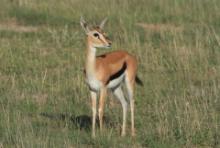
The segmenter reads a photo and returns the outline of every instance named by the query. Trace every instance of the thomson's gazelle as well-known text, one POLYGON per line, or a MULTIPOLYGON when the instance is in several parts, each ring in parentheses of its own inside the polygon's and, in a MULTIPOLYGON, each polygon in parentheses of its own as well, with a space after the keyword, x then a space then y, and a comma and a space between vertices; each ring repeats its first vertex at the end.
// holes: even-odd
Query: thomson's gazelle
POLYGON ((128 100, 130 101, 131 115, 131 132, 133 137, 135 135, 134 120, 134 101, 133 97, 134 91, 134 86, 135 82, 142 84, 142 82, 138 79, 136 74, 137 72, 137 62, 136 58, 132 55, 125 51, 120 50, 108 53, 102 55, 96 56, 96 48, 107 48, 111 47, 111 42, 108 38, 103 31, 103 29, 106 19, 103 20, 100 25, 92 28, 89 28, 86 22, 81 17, 80 23, 83 29, 85 30, 87 37, 86 61, 85 65, 86 81, 89 87, 92 101, 92 110, 93 114, 92 125, 92 136, 95 137, 95 129, 97 106, 96 108, 97 101, 97 97, 99 94, 99 104, 98 113, 100 125, 100 131, 103 127, 103 112, 104 108, 105 98, 107 94, 107 89, 112 90, 113 94, 118 98, 122 105, 123 111, 123 118, 122 131, 121 135, 124 136, 126 132, 126 123, 127 105, 127 101, 123 93, 121 86, 122 83, 125 82, 128 94, 128 100))

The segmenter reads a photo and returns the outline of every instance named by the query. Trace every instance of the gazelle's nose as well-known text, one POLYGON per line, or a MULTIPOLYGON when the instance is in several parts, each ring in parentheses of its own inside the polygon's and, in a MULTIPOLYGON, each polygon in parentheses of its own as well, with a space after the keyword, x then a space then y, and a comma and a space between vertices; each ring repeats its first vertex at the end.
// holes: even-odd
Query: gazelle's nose
POLYGON ((111 44, 113 43, 109 42, 108 43, 107 47, 111 47, 111 44))

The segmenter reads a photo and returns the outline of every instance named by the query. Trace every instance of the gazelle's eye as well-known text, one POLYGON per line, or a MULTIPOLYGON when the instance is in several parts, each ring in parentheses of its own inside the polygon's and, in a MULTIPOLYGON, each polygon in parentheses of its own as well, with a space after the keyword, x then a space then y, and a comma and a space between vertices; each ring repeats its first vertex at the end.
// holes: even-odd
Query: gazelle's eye
POLYGON ((95 36, 93 37, 99 37, 99 34, 97 33, 92 34, 95 36))

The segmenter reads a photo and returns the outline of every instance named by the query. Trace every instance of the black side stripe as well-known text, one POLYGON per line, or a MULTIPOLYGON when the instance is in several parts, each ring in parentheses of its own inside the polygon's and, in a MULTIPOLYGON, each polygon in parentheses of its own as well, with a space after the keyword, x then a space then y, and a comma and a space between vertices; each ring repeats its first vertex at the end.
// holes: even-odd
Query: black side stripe
POLYGON ((110 76, 109 81, 108 79, 107 84, 111 81, 121 76, 125 71, 127 67, 127 65, 125 62, 122 67, 119 71, 114 74, 110 76))

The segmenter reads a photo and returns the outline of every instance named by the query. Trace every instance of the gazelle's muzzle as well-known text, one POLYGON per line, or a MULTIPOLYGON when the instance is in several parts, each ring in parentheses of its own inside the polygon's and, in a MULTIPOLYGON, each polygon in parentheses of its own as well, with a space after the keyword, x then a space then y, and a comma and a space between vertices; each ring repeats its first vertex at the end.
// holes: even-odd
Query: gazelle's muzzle
POLYGON ((107 47, 111 47, 112 43, 110 40, 107 40, 107 47))
POLYGON ((108 42, 108 46, 106 47, 111 47, 112 43, 110 42, 108 42))

